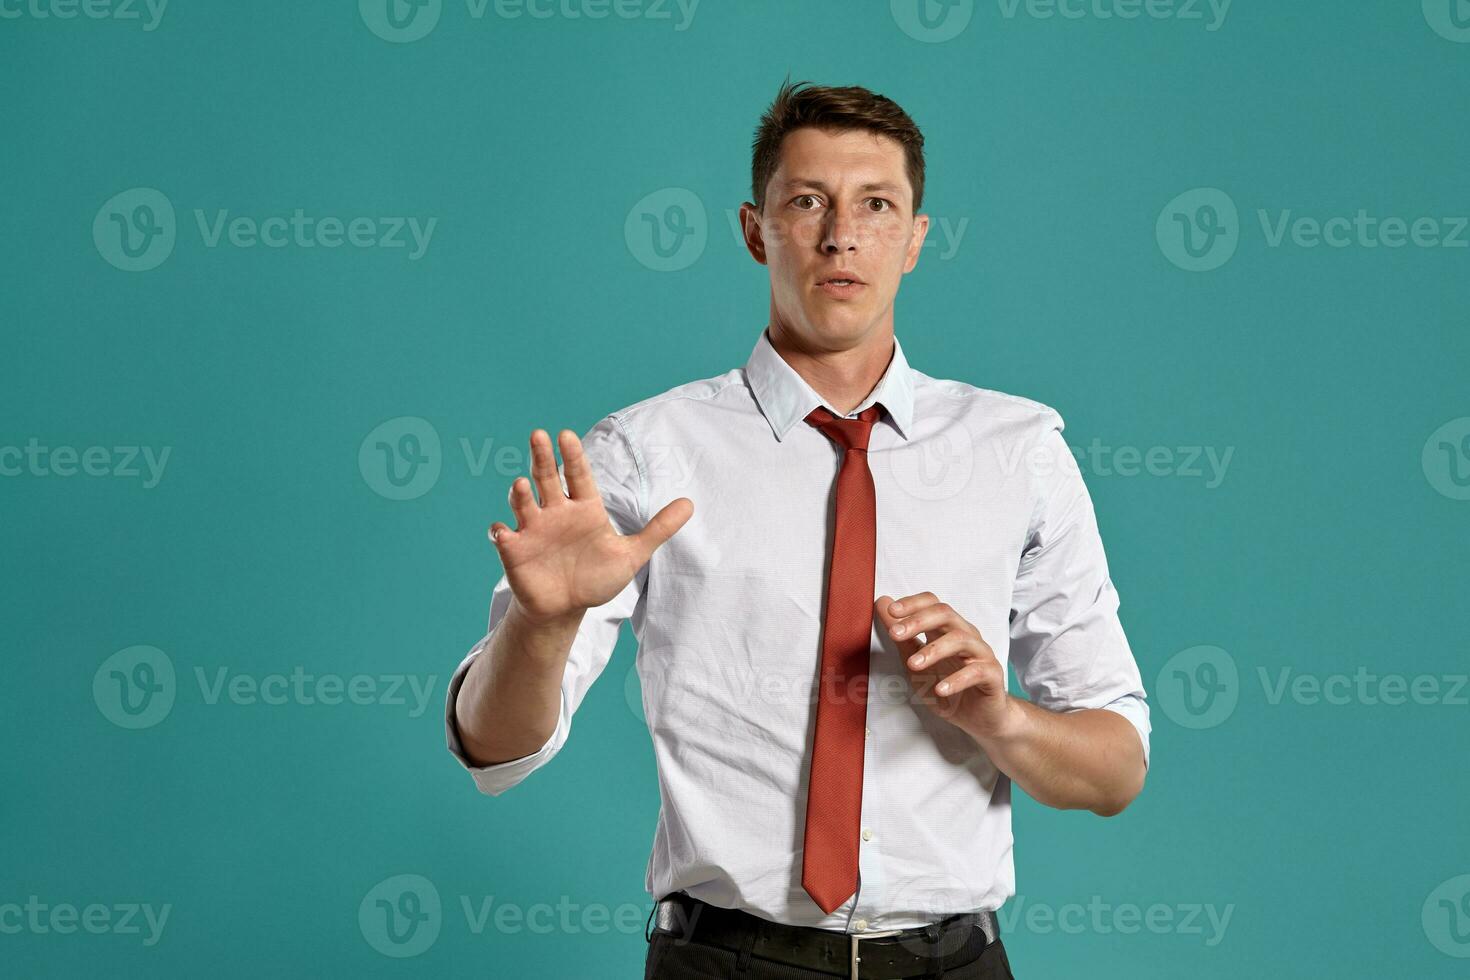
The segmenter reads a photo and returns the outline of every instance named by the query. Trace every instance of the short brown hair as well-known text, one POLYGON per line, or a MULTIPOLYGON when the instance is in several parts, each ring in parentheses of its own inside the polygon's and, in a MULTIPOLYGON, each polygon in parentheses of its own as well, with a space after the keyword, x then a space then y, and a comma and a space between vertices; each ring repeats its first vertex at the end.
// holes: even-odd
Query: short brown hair
POLYGON ((923 136, 915 123, 903 109, 890 99, 859 86, 834 87, 816 86, 806 81, 792 84, 788 76, 758 126, 753 144, 752 163, 753 201, 759 211, 764 211, 766 187, 778 167, 782 142, 788 133, 802 127, 841 130, 862 129, 895 139, 903 146, 906 158, 906 169, 913 193, 913 212, 917 213, 921 205, 924 186, 923 136))

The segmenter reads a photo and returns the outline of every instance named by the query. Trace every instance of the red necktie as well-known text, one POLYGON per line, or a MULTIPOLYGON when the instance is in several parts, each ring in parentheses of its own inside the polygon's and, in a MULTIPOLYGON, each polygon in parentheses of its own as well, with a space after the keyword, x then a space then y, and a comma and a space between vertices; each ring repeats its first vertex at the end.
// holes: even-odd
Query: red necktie
POLYGON ((844 450, 837 478, 836 513, 822 641, 821 673, 806 816, 802 885, 820 908, 829 915, 857 890, 869 655, 874 611, 876 508, 874 486, 867 459, 868 437, 881 409, 874 404, 854 419, 842 419, 820 405, 804 418, 844 450))

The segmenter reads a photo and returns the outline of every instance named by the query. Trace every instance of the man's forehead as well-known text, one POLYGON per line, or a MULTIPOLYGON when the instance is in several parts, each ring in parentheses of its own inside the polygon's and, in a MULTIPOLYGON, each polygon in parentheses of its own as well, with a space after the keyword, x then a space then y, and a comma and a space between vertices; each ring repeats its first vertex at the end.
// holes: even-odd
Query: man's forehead
POLYGON ((866 130, 849 130, 837 132, 824 131, 809 127, 796 130, 783 139, 778 170, 786 171, 796 164, 836 159, 865 160, 876 166, 902 165, 904 158, 903 146, 896 139, 866 130))
POLYGON ((830 184, 859 184, 858 190, 902 190, 906 184, 906 160, 901 144, 891 138, 865 130, 828 132, 812 128, 795 130, 783 142, 778 166, 772 176, 775 183, 781 187, 801 185, 825 188, 830 184))

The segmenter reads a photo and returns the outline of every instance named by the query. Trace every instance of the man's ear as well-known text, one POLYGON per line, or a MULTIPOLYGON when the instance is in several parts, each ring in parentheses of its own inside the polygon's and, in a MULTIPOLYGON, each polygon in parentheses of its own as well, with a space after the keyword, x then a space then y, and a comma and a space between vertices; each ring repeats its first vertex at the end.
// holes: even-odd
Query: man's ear
POLYGON ((747 201, 742 203, 739 213, 744 241, 748 250, 754 259, 762 265, 766 265, 766 253, 763 232, 760 220, 760 214, 753 203, 747 201))
POLYGON ((915 216, 914 227, 910 242, 907 250, 906 261, 903 272, 908 273, 914 269, 920 256, 923 244, 929 229, 929 215, 921 213, 915 216))

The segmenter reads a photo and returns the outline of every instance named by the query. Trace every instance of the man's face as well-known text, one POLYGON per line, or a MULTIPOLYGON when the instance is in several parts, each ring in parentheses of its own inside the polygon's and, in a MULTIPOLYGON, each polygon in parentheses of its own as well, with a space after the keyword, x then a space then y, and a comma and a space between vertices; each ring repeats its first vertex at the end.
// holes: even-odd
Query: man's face
POLYGON ((747 245, 755 259, 770 267, 773 323, 818 349, 845 349, 892 328, 893 304, 902 275, 915 268, 928 225, 927 215, 914 216, 902 145, 893 139, 863 130, 828 131, 807 127, 790 132, 782 143, 780 163, 767 187, 764 210, 758 213, 749 201, 740 208, 747 245), (829 280, 841 272, 860 281, 848 286, 830 284, 829 280))

